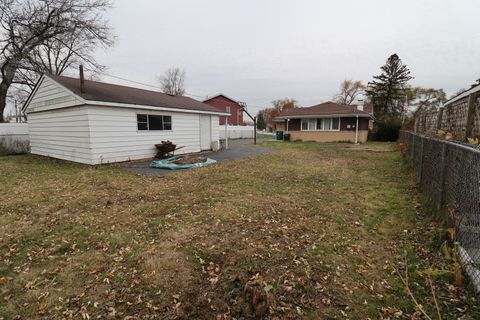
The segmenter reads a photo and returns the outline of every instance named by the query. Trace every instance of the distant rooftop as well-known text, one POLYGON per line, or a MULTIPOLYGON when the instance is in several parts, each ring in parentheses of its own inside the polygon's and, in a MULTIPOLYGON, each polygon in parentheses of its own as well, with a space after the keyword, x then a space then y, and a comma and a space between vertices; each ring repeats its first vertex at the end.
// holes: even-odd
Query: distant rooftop
POLYGON ((303 107, 290 109, 282 112, 275 118, 278 119, 298 118, 307 117, 311 117, 315 116, 322 117, 332 116, 343 117, 353 116, 366 117, 371 118, 372 116, 368 113, 364 111, 358 110, 356 106, 340 104, 332 102, 323 103, 309 107, 303 107))

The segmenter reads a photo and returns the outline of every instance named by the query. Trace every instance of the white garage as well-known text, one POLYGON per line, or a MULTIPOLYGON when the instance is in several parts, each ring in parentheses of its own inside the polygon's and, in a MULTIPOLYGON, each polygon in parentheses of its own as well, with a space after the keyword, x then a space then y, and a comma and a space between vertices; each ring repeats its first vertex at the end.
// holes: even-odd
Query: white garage
POLYGON ((212 149, 219 144, 219 116, 229 116, 225 112, 196 100, 182 96, 173 96, 159 92, 87 80, 82 81, 78 79, 61 76, 43 75, 32 92, 24 107, 28 119, 31 153, 92 165, 98 164, 150 158, 156 154, 155 144, 168 139, 182 148, 177 153, 189 153, 212 149))

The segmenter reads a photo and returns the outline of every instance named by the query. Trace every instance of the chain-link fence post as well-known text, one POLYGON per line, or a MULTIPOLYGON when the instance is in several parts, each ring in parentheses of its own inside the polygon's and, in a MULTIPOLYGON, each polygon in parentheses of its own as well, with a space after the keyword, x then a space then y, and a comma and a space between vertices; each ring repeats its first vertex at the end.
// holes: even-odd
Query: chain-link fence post
POLYGON ((425 138, 424 137, 420 137, 421 141, 420 148, 420 161, 418 169, 417 183, 419 183, 419 185, 422 181, 423 165, 424 161, 424 142, 425 138))
POLYGON ((409 134, 411 135, 410 139, 411 137, 411 148, 410 148, 411 153, 411 157, 412 161, 414 159, 415 151, 415 134, 409 134))
POLYGON ((447 143, 443 142, 442 141, 442 146, 440 164, 440 179, 439 188, 438 192, 439 192, 437 205, 437 209, 438 211, 442 210, 444 201, 445 181, 446 170, 447 154, 447 143))

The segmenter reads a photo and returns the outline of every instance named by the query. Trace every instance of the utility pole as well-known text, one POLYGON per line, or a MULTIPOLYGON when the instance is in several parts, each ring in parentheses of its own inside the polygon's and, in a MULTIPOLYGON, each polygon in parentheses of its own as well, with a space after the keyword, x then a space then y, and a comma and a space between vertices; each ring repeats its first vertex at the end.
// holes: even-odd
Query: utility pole
POLYGON ((254 120, 254 144, 256 144, 257 136, 257 119, 255 115, 253 122, 254 120))
POLYGON ((247 114, 250 119, 254 122, 254 144, 256 144, 257 132, 257 122, 256 115, 254 118, 246 109, 246 104, 242 102, 241 105, 242 106, 241 110, 247 114))

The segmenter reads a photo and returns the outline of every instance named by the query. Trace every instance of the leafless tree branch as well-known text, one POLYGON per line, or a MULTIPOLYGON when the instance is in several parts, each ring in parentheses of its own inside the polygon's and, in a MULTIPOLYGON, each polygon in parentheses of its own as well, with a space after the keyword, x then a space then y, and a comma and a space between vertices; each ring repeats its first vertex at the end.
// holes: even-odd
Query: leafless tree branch
POLYGON ((162 92, 173 95, 185 95, 185 88, 184 84, 186 75, 185 70, 181 70, 179 67, 174 67, 167 70, 164 75, 161 76, 157 79, 160 83, 162 92))
POLYGON ((349 79, 345 79, 340 85, 340 89, 338 93, 334 96, 334 101, 342 104, 351 105, 362 91, 367 87, 360 81, 354 81, 349 79))
POLYGON ((12 84, 19 84, 31 86, 35 83, 39 73, 44 72, 58 74, 81 63, 88 64, 91 70, 104 68, 96 62, 93 56, 93 51, 100 46, 107 47, 113 45, 114 37, 108 24, 103 18, 103 14, 111 5, 109 0, 3 0, 0 5, 0 122, 4 122, 3 115, 6 105, 7 94, 12 84))

